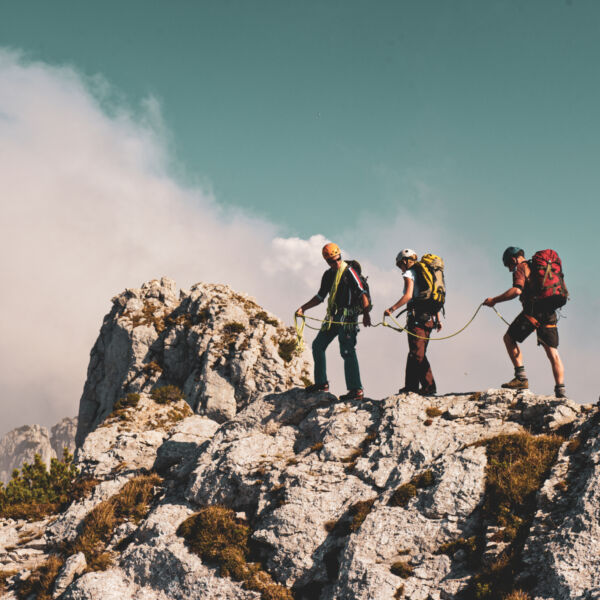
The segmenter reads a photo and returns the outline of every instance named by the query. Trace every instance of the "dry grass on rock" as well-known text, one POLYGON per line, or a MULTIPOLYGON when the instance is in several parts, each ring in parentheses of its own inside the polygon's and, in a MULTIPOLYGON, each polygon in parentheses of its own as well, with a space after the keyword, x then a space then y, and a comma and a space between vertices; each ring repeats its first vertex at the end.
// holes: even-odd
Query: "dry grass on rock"
POLYGON ((85 555, 89 570, 104 570, 111 564, 111 558, 106 549, 115 529, 124 522, 131 521, 138 523, 147 515, 155 492, 155 488, 163 482, 157 474, 148 475, 140 475, 128 481, 118 493, 95 507, 84 519, 81 527, 81 531, 71 547, 65 549, 69 555, 82 551, 85 555))
POLYGON ((294 600, 290 590, 274 582, 268 573, 262 570, 259 563, 248 563, 249 549, 248 543, 251 532, 249 525, 237 518, 232 510, 215 504, 204 508, 181 524, 177 533, 185 539, 190 549, 204 560, 217 563, 221 571, 221 575, 242 582, 245 588, 259 592, 264 600, 294 600))
POLYGON ((31 596, 38 600, 51 600, 54 582, 58 574, 64 563, 64 558, 57 555, 52 555, 41 565, 32 571, 31 575, 24 581, 20 583, 16 592, 18 600, 28 600, 31 596))

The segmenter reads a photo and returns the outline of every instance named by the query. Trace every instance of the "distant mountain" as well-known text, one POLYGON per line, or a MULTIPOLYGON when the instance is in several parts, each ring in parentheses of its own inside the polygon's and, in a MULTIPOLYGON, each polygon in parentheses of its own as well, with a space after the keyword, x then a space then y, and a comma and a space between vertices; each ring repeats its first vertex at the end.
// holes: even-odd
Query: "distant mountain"
POLYGON ((77 418, 65 418, 49 430, 45 427, 38 425, 29 425, 20 427, 9 432, 0 439, 0 481, 6 483, 10 478, 14 469, 21 467, 24 462, 32 463, 36 453, 40 455, 44 462, 49 466, 51 458, 62 458, 65 446, 72 454, 75 449, 75 436, 77 425, 77 418))

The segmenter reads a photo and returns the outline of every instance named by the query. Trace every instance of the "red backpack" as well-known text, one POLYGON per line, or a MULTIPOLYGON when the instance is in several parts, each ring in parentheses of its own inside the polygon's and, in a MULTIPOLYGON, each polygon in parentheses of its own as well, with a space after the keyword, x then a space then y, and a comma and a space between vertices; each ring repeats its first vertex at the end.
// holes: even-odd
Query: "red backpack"
POLYGON ((569 293, 565 285, 561 259, 555 251, 551 249, 537 251, 530 260, 531 275, 534 286, 534 302, 543 310, 555 310, 565 305, 569 297, 569 293))

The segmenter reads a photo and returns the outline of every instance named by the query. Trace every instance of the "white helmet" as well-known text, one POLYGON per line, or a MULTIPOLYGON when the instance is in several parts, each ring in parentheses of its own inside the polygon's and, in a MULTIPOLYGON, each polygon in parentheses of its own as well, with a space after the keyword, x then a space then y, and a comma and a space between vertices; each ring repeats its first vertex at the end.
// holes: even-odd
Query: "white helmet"
POLYGON ((417 255, 415 251, 407 248, 408 249, 404 249, 400 252, 398 254, 396 258, 396 263, 400 262, 401 259, 411 259, 415 260, 417 259, 417 255))

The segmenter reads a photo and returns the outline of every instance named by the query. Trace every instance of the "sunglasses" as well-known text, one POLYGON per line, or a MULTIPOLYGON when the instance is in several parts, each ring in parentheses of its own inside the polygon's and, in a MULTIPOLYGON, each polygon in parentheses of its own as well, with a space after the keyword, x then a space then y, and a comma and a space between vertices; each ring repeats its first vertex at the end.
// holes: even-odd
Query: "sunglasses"
POLYGON ((341 256, 339 255, 336 257, 332 257, 324 259, 329 263, 334 263, 340 260, 341 258, 341 256))

